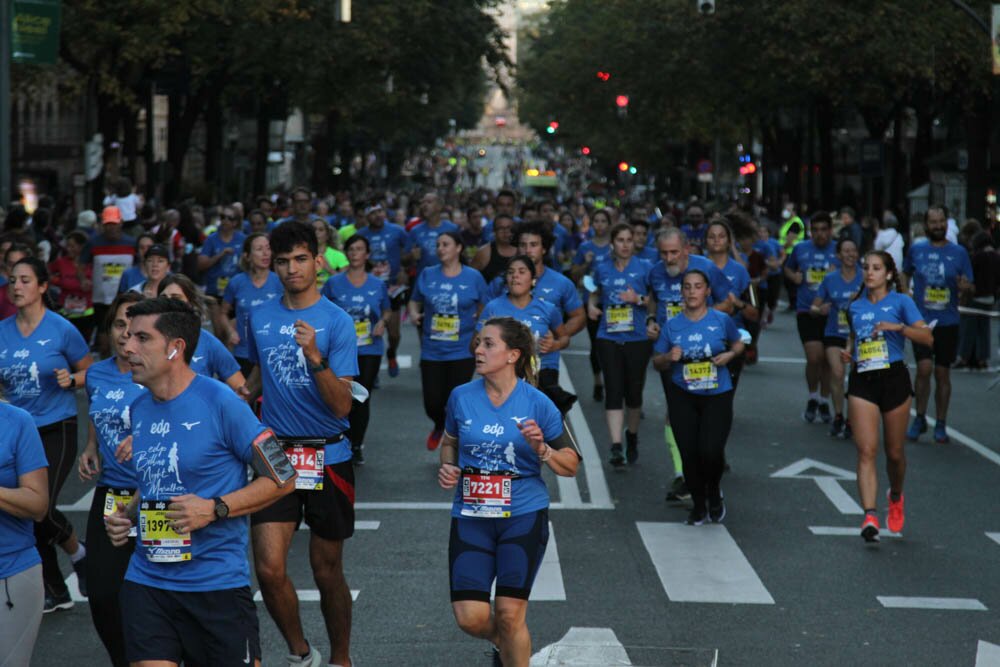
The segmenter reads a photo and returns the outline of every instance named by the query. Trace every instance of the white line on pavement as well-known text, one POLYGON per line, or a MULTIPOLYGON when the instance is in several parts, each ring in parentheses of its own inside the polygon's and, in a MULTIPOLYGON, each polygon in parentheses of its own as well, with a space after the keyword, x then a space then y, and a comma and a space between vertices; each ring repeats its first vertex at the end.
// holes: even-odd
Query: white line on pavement
POLYGON ((1000 532, 986 532, 986 536, 998 544, 1000 544, 1000 532))
MULTIPOLYGON (((947 426, 946 431, 949 436, 995 464, 1000 465, 1000 453, 993 450, 949 426, 947 426)), ((933 428, 937 421, 927 415, 926 419, 929 426, 933 428)), ((916 416, 916 410, 911 408, 911 415, 916 416)))
MULTIPOLYGON (((315 589, 296 589, 297 596, 300 602, 320 602, 320 592, 315 589)), ((254 593, 253 600, 255 602, 262 602, 263 600, 260 590, 258 590, 254 593)), ((360 590, 351 590, 352 601, 357 601, 360 590)))
POLYGON ((91 506, 95 489, 91 487, 83 497, 73 504, 67 505, 58 505, 57 507, 60 511, 67 512, 88 512, 91 506))
MULTIPOLYGON (((588 509, 614 509, 603 468, 603 462, 599 454, 592 434, 588 426, 578 401, 569 412, 569 421, 571 425, 583 458, 590 500, 588 509)), ((567 391, 579 395, 575 389, 564 361, 560 358, 560 378, 567 391)))
POLYGON ((981 640, 977 641, 977 649, 975 667, 1000 667, 1000 646, 981 640))
POLYGON ((927 597, 895 596, 877 596, 878 601, 886 608, 946 610, 977 611, 988 611, 987 607, 976 599, 962 598, 927 597))
POLYGON ((675 602, 744 603, 753 604, 774 604, 774 600, 733 538, 723 525, 690 526, 674 523, 636 522, 639 532, 669 599, 675 602))
POLYGON ((841 485, 839 480, 831 477, 817 477, 814 481, 820 489, 841 514, 852 515, 863 515, 864 511, 851 495, 847 493, 841 485))
MULTIPOLYGON (((855 538, 861 537, 859 528, 851 527, 817 526, 809 526, 809 529, 812 534, 822 536, 849 536, 855 538)), ((898 538, 903 536, 901 534, 892 532, 887 530, 882 530, 879 534, 880 537, 898 538)))
MULTIPOLYGON (((532 588, 529 600, 534 601, 566 601, 566 595, 554 530, 552 522, 549 522, 549 540, 532 588)), ((494 580, 491 591, 491 598, 495 597, 496 582, 494 580)))

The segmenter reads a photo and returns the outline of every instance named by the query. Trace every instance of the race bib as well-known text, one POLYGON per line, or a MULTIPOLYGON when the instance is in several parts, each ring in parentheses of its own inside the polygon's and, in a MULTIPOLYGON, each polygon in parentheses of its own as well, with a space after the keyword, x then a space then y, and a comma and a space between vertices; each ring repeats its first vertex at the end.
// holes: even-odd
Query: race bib
POLYGON ((667 321, 679 315, 683 307, 681 303, 675 303, 668 302, 666 305, 666 309, 667 321))
POLYGON ((89 309, 87 297, 71 295, 67 295, 64 301, 63 309, 66 314, 75 315, 82 315, 89 309))
POLYGON ((811 286, 818 286, 830 271, 826 268, 811 268, 807 270, 806 279, 807 283, 811 286))
POLYGON ((610 306, 606 309, 607 317, 607 328, 608 333, 626 333, 634 331, 633 310, 631 306, 627 305, 620 305, 618 306, 610 306))
POLYGON ((323 490, 324 452, 323 448, 296 445, 285 450, 287 457, 298 474, 296 481, 296 490, 317 491, 323 490))
POLYGON ((373 341, 371 332, 372 328, 370 320, 356 320, 354 323, 358 348, 359 347, 369 345, 371 345, 373 341))
POLYGON ((431 321, 430 340, 454 342, 459 341, 460 323, 459 315, 438 314, 433 314, 431 321))
POLYGON ((139 532, 141 543, 145 550, 147 561, 158 563, 167 563, 188 561, 192 560, 190 533, 179 534, 173 529, 170 522, 166 517, 169 501, 141 501, 139 517, 139 532))
POLYGON ((718 370, 714 363, 710 361, 692 362, 683 364, 683 377, 686 387, 689 391, 700 391, 717 389, 719 385, 718 380, 718 370))
POLYGON ((837 325, 838 333, 849 334, 850 330, 849 323, 847 317, 847 311, 843 310, 838 310, 837 315, 837 325))
POLYGON ((103 277, 117 280, 121 278, 125 268, 124 264, 113 263, 103 264, 103 277))
POLYGON ((950 302, 950 289, 947 287, 933 287, 929 286, 925 288, 924 297, 924 303, 926 308, 930 310, 943 310, 947 308, 950 302))
MULTIPOLYGON (((113 489, 109 488, 106 493, 103 514, 106 519, 116 511, 118 503, 120 503, 127 507, 131 501, 133 496, 133 492, 127 489, 113 489)), ((133 538, 137 536, 137 528, 133 525, 129 532, 128 537, 133 538)))
POLYGON ((857 368, 858 372, 865 372, 884 369, 889 367, 889 355, 887 341, 883 338, 868 338, 859 342, 858 347, 858 359, 857 368))
POLYGON ((462 495, 463 507, 460 513, 464 516, 470 516, 490 518, 510 518, 512 477, 505 475, 475 474, 464 473, 462 479, 462 495))
POLYGON ((223 294, 229 282, 230 278, 228 277, 219 277, 216 281, 216 286, 217 292, 221 295, 223 294))

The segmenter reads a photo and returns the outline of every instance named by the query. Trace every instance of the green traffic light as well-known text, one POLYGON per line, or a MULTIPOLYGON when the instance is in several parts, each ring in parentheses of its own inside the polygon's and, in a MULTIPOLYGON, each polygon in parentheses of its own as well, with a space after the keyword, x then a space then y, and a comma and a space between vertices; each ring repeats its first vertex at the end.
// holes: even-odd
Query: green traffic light
POLYGON ((554 127, 550 126, 548 126, 546 130, 547 133, 550 134, 554 134, 556 130, 555 129, 554 127))

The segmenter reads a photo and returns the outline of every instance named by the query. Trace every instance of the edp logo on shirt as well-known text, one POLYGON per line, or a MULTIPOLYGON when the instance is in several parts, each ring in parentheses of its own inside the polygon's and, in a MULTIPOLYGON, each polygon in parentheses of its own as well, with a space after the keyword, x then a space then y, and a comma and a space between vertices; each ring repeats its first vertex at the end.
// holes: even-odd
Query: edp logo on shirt
POLYGON ((154 423, 150 428, 150 434, 155 435, 164 435, 169 434, 170 430, 170 425, 166 420, 162 420, 154 423))
POLYGON ((294 325, 283 325, 279 330, 279 334, 284 335, 295 335, 296 330, 294 325))
POLYGON ((496 437, 502 436, 505 430, 500 424, 494 424, 492 425, 487 425, 483 427, 483 433, 489 435, 496 437))

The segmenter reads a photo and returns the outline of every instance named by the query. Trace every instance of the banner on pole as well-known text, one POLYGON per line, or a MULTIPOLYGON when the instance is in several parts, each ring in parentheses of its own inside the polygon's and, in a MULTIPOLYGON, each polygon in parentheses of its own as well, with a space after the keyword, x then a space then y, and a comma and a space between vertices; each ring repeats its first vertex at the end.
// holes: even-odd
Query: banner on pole
POLYGON ((37 64, 56 64, 59 50, 61 0, 12 0, 11 42, 13 62, 37 64))

